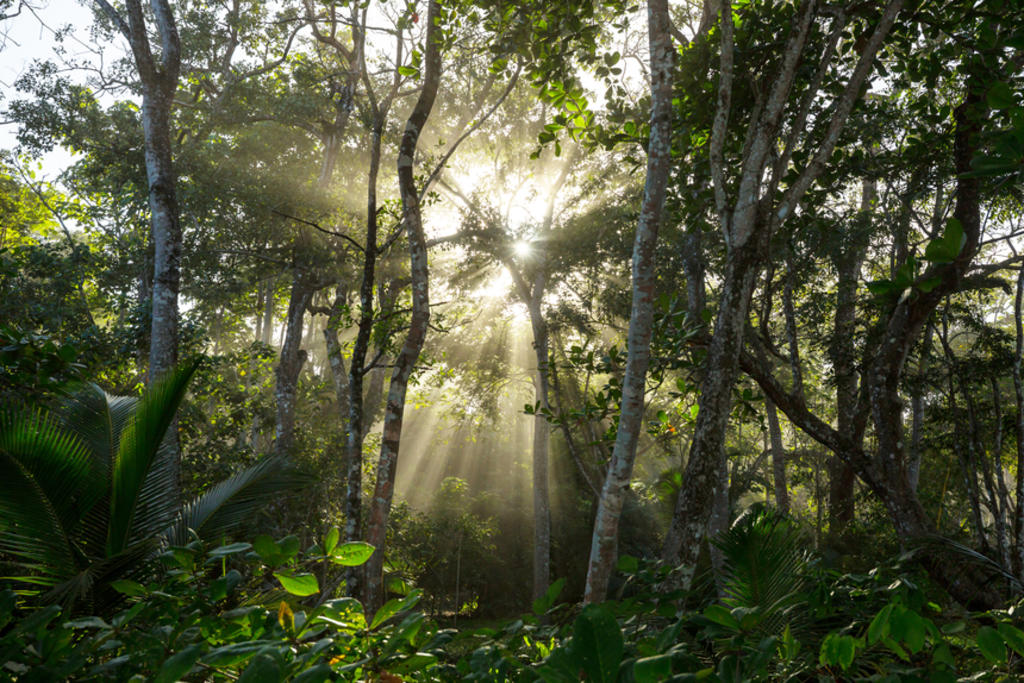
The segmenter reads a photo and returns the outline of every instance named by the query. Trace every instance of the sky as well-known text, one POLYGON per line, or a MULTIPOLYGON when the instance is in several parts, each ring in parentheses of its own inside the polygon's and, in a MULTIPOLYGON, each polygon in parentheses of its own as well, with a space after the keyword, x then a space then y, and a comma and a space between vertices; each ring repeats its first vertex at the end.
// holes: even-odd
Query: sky
MULTIPOLYGON (((13 85, 35 60, 55 58, 53 31, 70 25, 72 29, 65 45, 72 60, 84 58, 90 54, 79 41, 87 43, 92 19, 92 11, 88 4, 74 0, 31 0, 31 6, 23 6, 19 15, 0 23, 0 109, 6 107, 7 103, 20 97, 13 85)), ((43 158, 44 176, 53 177, 64 167, 70 163, 71 155, 63 149, 57 149, 43 158)), ((4 119, 0 119, 0 149, 11 150, 17 145, 16 135, 18 127, 4 119)))

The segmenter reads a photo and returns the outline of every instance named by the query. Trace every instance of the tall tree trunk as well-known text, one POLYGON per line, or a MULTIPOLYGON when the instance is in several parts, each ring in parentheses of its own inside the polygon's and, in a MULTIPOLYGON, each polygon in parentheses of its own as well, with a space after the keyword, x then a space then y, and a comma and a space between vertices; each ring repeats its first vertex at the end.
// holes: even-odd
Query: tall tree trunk
POLYGON ((428 10, 424 60, 424 82, 417 101, 408 119, 400 145, 397 168, 403 211, 402 215, 410 250, 410 267, 412 279, 412 315, 409 329, 392 371, 388 393, 381 449, 373 498, 371 502, 367 539, 376 549, 366 566, 366 605, 374 611, 382 602, 382 572, 387 524, 392 503, 408 381, 421 352, 429 324, 429 271, 418 191, 414 174, 414 159, 420 134, 430 115, 439 86, 441 62, 439 38, 440 5, 438 0, 431 0, 428 10))
MULTIPOLYGON (((159 61, 153 55, 141 0, 126 0, 124 17, 105 0, 95 1, 129 42, 142 89, 142 119, 146 173, 149 186, 148 199, 151 215, 151 231, 154 248, 154 268, 151 295, 151 325, 148 380, 150 386, 177 363, 178 356, 180 267, 182 248, 182 233, 176 193, 176 176, 172 156, 171 112, 180 72, 180 42, 174 17, 168 0, 151 0, 152 14, 161 46, 159 61)), ((180 495, 180 451, 176 419, 168 430, 167 441, 175 499, 180 495)))
POLYGON ((533 596, 535 600, 543 597, 550 583, 550 549, 551 517, 549 487, 549 459, 550 425, 547 416, 550 412, 549 389, 549 349, 548 328, 541 309, 541 300, 544 289, 544 278, 541 272, 535 281, 533 296, 528 305, 532 328, 537 369, 535 377, 535 393, 541 409, 534 415, 533 456, 534 556, 533 561, 533 596))
POLYGON ((314 290, 308 279, 308 274, 296 268, 290 293, 284 340, 280 353, 276 376, 275 398, 276 402, 276 418, 274 452, 281 457, 291 454, 294 443, 296 399, 298 378, 307 356, 306 351, 301 348, 303 336, 303 326, 305 314, 311 300, 314 290))
POLYGON ((680 585, 689 586, 713 506, 714 495, 726 474, 722 468, 726 428, 731 406, 731 391, 738 376, 739 358, 752 293, 759 271, 759 253, 764 244, 750 242, 729 253, 715 328, 704 364, 705 377, 702 383, 696 427, 673 517, 663 548, 663 560, 673 564, 681 564, 680 585))
POLYGON ((1015 339, 1015 347, 1012 374, 1014 386, 1016 414, 1014 421, 1014 431, 1016 451, 1015 506, 1013 523, 1014 539, 1013 569, 1018 579, 1024 581, 1024 379, 1022 379, 1022 363, 1024 359, 1024 313, 1022 303, 1024 296, 1024 266, 1020 266, 1018 273, 1014 303, 1015 339))
MULTIPOLYGON (((359 293, 360 309, 357 331, 349 367, 349 409, 346 444, 346 494, 344 540, 348 542, 358 541, 361 537, 364 399, 363 388, 367 357, 374 321, 374 302, 373 295, 377 254, 377 231, 378 223, 376 194, 381 152, 381 141, 385 112, 377 112, 375 124, 371 133, 371 156, 367 187, 366 240, 363 247, 364 257, 359 293)), ((359 590, 354 572, 349 573, 348 595, 357 595, 359 590)))
MULTIPOLYGON (((855 422, 859 381, 856 354, 854 348, 857 325, 857 292, 865 250, 864 227, 870 225, 872 207, 877 193, 874 181, 866 179, 863 183, 859 214, 856 221, 857 229, 851 230, 833 261, 837 273, 836 308, 832 338, 829 347, 829 354, 835 380, 836 421, 840 432, 853 434, 861 428, 855 422)), ((829 460, 829 535, 837 536, 853 521, 855 513, 854 497, 855 475, 853 467, 833 455, 829 460)))
POLYGON ((651 77, 651 103, 650 134, 644 195, 634 243, 632 267, 632 305, 627 341, 627 363, 622 386, 621 413, 611 460, 598 504, 587 574, 584 603, 597 603, 605 599, 612 570, 617 560, 618 529, 625 494, 630 482, 640 430, 643 424, 645 384, 650 357, 655 279, 655 248, 664 206, 668 176, 671 165, 672 91, 675 62, 675 51, 670 34, 671 22, 667 0, 647 0, 651 77))

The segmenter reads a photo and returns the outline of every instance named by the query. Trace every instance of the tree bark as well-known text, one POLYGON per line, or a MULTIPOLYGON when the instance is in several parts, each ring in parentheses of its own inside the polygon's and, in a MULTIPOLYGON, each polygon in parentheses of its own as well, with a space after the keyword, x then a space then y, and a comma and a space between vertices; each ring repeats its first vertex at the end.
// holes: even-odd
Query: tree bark
POLYGON ((771 448, 774 494, 777 509, 783 514, 789 515, 790 504, 786 472, 786 455, 782 440, 781 430, 776 407, 770 399, 766 399, 765 404, 771 448))
POLYGON ((403 211, 402 217, 409 243, 412 284, 412 315, 409 329, 392 371, 388 393, 382 443, 369 519, 367 541, 377 549, 367 563, 365 605, 374 610, 383 602, 382 573, 387 524, 392 503, 408 381, 422 349, 429 323, 429 276, 425 238, 414 171, 414 161, 418 140, 432 110, 439 86, 441 62, 439 36, 440 6, 438 0, 431 0, 428 10, 424 57, 424 82, 417 101, 408 119, 400 145, 397 168, 403 211))
POLYGON ((1022 380, 1022 362, 1024 358, 1024 315, 1022 303, 1024 296, 1024 266, 1020 266, 1018 273, 1014 303, 1015 346, 1012 373, 1014 388, 1016 413, 1014 421, 1014 431, 1016 451, 1015 506, 1013 525, 1014 540, 1013 567, 1015 575, 1024 582, 1024 380, 1022 380))
MULTIPOLYGON (((124 17, 105 0, 96 0, 97 4, 129 42, 142 90, 141 112, 147 180, 149 185, 148 200, 151 213, 151 237, 154 250, 154 267, 151 294, 151 329, 147 382, 150 387, 165 373, 176 365, 178 359, 180 270, 182 247, 182 234, 176 191, 177 176, 173 166, 171 123, 171 112, 179 78, 181 58, 180 41, 174 17, 168 0, 151 0, 150 4, 161 48, 159 60, 153 55, 141 0, 126 0, 124 17)), ((175 499, 180 495, 180 448, 175 418, 164 441, 168 447, 175 499)))
POLYGON ((291 454, 294 444, 296 399, 298 378, 307 356, 302 347, 304 317, 314 291, 307 274, 297 267, 294 272, 285 327, 284 342, 281 349, 276 374, 276 385, 275 389, 276 411, 274 453, 280 456, 286 456, 291 454))
POLYGON ((644 195, 634 241, 632 272, 632 302, 627 344, 626 370, 622 386, 621 413, 611 460, 598 504, 587 574, 584 603, 604 602, 612 570, 617 560, 618 529, 625 494, 630 482, 644 411, 644 398, 652 332, 655 277, 655 249, 665 201, 667 181, 671 165, 672 89, 675 66, 675 54, 670 31, 671 22, 667 0, 647 0, 651 75, 651 105, 650 134, 644 195))

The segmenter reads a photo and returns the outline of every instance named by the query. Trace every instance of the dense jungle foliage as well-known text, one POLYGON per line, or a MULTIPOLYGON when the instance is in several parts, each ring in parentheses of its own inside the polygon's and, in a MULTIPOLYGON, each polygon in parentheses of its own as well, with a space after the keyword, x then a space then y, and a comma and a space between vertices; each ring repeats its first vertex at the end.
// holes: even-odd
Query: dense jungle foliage
POLYGON ((0 513, 0 681, 936 681, 1024 680, 1024 5, 1018 0, 645 0, 0 0, 0 513))

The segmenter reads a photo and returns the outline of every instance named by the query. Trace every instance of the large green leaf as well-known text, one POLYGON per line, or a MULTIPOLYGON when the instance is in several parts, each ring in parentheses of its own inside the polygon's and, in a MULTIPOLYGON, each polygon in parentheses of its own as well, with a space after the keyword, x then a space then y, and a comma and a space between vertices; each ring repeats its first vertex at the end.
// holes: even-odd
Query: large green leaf
POLYGON ((618 679, 618 671, 623 651, 623 640, 621 630, 614 615, 608 607, 601 605, 587 605, 575 621, 573 635, 573 649, 587 675, 587 680, 611 683, 618 679))

